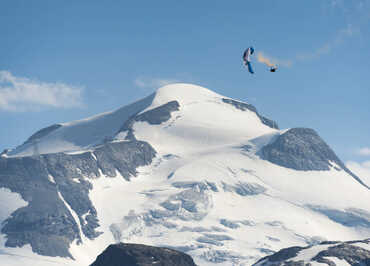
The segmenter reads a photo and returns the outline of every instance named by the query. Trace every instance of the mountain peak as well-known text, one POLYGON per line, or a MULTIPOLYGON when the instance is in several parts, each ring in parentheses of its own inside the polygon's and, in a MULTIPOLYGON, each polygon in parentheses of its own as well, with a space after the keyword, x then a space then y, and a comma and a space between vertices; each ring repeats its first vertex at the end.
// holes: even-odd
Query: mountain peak
POLYGON ((183 104, 205 100, 208 100, 217 97, 219 98, 223 96, 216 93, 204 87, 192 84, 186 83, 174 83, 172 84, 166 85, 156 90, 153 102, 151 108, 153 108, 165 104, 170 101, 176 100, 183 104))
MULTIPOLYGON (((234 100, 216 93, 201 86, 184 83, 176 83, 163 86, 150 95, 138 101, 111 112, 102 113, 82 120, 52 125, 40 130, 34 134, 25 142, 7 154, 9 156, 26 156, 62 152, 79 152, 91 149, 109 140, 125 140, 125 133, 121 130, 127 127, 129 123, 140 124, 147 123, 150 128, 142 129, 137 128, 135 135, 146 139, 145 134, 149 133, 151 139, 156 134, 160 140, 171 137, 177 145, 182 144, 199 147, 199 143, 209 145, 221 145, 262 135, 278 128, 275 122, 260 115, 255 107, 249 104, 234 100), (153 133, 159 129, 155 126, 163 127, 161 132, 153 133), (156 121, 153 125, 150 121, 156 121)), ((136 129, 132 128, 131 134, 136 129)))
POLYGON ((161 87, 156 90, 156 94, 161 96, 168 95, 175 95, 186 98, 187 97, 203 95, 212 96, 221 96, 213 91, 204 87, 197 85, 189 83, 173 83, 161 87))

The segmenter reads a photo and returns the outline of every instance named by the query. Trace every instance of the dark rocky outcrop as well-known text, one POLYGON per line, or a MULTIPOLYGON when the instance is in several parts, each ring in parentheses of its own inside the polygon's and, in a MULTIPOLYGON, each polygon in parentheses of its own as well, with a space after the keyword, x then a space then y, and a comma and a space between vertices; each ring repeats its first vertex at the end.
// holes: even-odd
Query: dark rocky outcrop
POLYGON ((331 165, 330 160, 340 166, 342 166, 341 162, 335 154, 330 148, 319 136, 313 129, 305 128, 293 128, 280 135, 274 142, 267 145, 261 149, 263 158, 279 165, 297 170, 329 170, 331 165))
POLYGON ((313 261, 326 264, 330 266, 335 266, 336 264, 329 258, 335 258, 346 261, 349 265, 358 266, 365 266, 370 265, 370 239, 365 240, 340 242, 341 241, 328 241, 322 242, 318 245, 329 245, 324 250, 318 251, 316 255, 314 255, 310 261, 303 261, 298 259, 297 256, 299 252, 305 249, 309 249, 313 246, 303 247, 292 247, 283 249, 269 256, 264 257, 254 264, 253 266, 311 266, 313 261), (367 249, 355 244, 365 244, 369 245, 369 249, 367 249))
POLYGON ((303 266, 302 262, 298 261, 299 262, 293 262, 289 260, 292 259, 297 256, 298 253, 305 248, 303 247, 294 246, 289 248, 282 249, 279 251, 269 256, 267 256, 258 261, 255 265, 260 265, 262 266, 267 265, 271 265, 268 263, 274 263, 274 265, 279 266, 303 266), (265 263, 259 264, 257 263, 262 261, 265 263))
POLYGON ((222 99, 223 102, 231 105, 240 110, 244 111, 248 110, 254 112, 258 116, 262 123, 272 128, 279 129, 278 124, 274 121, 267 118, 259 114, 257 110, 253 105, 237 101, 231 99, 223 98, 222 99))
POLYGON ((42 255, 52 256, 71 257, 68 250, 69 246, 74 240, 81 241, 81 233, 90 239, 96 238, 100 233, 95 230, 99 225, 96 211, 89 197, 89 192, 92 188, 90 178, 100 178, 99 169, 108 176, 115 177, 117 171, 127 180, 136 175, 136 168, 140 166, 150 164, 156 153, 148 143, 139 141, 127 141, 123 142, 107 143, 97 148, 92 152, 87 152, 79 154, 69 154, 61 153, 49 154, 27 157, 0 157, 0 188, 7 188, 19 194, 29 204, 14 211, 4 223, 1 232, 7 236, 6 247, 21 247, 27 244, 31 245, 33 251, 42 255), (78 222, 73 218, 70 208, 78 217, 78 222), (80 232, 78 224, 79 222, 82 232, 80 232))
MULTIPOLYGON (((43 255, 71 257, 68 251, 69 244, 75 239, 82 240, 76 223, 68 209, 59 197, 58 192, 57 185, 49 181, 47 168, 44 162, 39 158, 23 157, 21 158, 0 158, 0 187, 4 187, 20 194, 24 200, 28 202, 27 206, 20 208, 13 212, 9 218, 4 223, 1 233, 6 234, 7 238, 5 245, 8 247, 19 247, 30 244, 34 252, 43 255)), ((83 198, 83 193, 76 196, 83 198)))
POLYGON ((138 244, 128 244, 120 243, 111 245, 102 253, 97 257, 96 261, 89 266, 150 266, 154 265, 163 266, 196 266, 192 258, 188 255, 184 253, 167 248, 162 248, 149 246, 138 244))
POLYGON ((117 133, 127 131, 128 133, 126 139, 130 140, 134 140, 135 139, 132 128, 134 123, 139 121, 146 122, 153 125, 157 125, 167 121, 171 118, 171 113, 175 111, 178 111, 180 106, 178 102, 176 101, 170 101, 170 102, 140 114, 135 115, 125 122, 124 124, 117 133))
POLYGON ((332 166, 331 162, 335 163, 337 166, 344 170, 364 186, 368 188, 368 186, 361 181, 360 178, 353 174, 336 155, 332 149, 327 145, 313 129, 305 128, 292 128, 279 136, 271 143, 263 147, 260 152, 262 158, 278 165, 293 169, 306 171, 315 170, 320 171, 329 170, 332 166))
POLYGON ((178 111, 180 106, 178 102, 176 101, 171 101, 167 103, 151 110, 145 112, 135 117, 135 121, 144 121, 149 123, 150 124, 157 124, 157 125, 167 121, 171 118, 171 113, 175 111, 178 111))
POLYGON ((135 176, 137 167, 151 163, 156 153, 154 149, 147 142, 132 140, 134 141, 123 142, 119 142, 107 143, 94 151, 94 155, 96 156, 98 166, 106 176, 116 176, 116 169, 125 179, 129 180, 131 176, 135 176))
MULTIPOLYGON (((351 265, 361 266, 362 265, 370 265, 370 250, 367 250, 358 246, 352 245, 357 242, 344 242, 334 246, 330 247, 326 250, 320 252, 311 260, 323 263, 335 265, 332 261, 330 264, 330 257, 335 257, 339 259, 344 260, 351 265)), ((364 243, 370 243, 370 239, 366 241, 360 241, 364 243)))

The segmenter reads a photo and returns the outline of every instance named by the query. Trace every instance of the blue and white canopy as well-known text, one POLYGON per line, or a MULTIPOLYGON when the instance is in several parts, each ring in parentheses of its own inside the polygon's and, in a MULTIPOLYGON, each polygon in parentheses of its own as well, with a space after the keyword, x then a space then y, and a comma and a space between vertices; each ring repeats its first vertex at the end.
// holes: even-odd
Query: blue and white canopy
POLYGON ((252 47, 250 47, 246 49, 243 55, 243 60, 245 65, 247 66, 250 73, 254 74, 254 72, 252 68, 250 63, 251 61, 251 56, 254 52, 254 48, 252 47))

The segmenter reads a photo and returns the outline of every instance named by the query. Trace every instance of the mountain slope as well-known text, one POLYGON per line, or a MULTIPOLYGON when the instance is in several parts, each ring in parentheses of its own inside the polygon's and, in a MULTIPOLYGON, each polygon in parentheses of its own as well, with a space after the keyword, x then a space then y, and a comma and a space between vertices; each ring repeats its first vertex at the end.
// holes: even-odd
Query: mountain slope
POLYGON ((188 84, 173 84, 161 88, 149 97, 116 111, 80 121, 63 124, 39 131, 22 145, 0 157, 0 199, 8 201, 12 198, 19 199, 2 216, 0 256, 11 265, 37 259, 40 263, 45 260, 72 265, 90 264, 108 245, 115 242, 138 243, 173 248, 191 254, 198 265, 213 265, 220 262, 224 265, 250 265, 261 257, 288 246, 311 244, 327 239, 349 240, 370 237, 370 191, 358 177, 351 173, 317 134, 309 129, 297 129, 279 130, 276 122, 261 116, 253 106, 223 96, 201 87, 188 84), (46 194, 49 200, 42 201, 46 194))
POLYGON ((35 133, 27 140, 24 143, 13 150, 9 151, 7 155, 12 157, 27 156, 60 152, 71 152, 85 150, 103 143, 111 138, 119 129, 124 122, 132 116, 149 106, 154 98, 155 94, 153 94, 145 98, 134 103, 114 111, 101 114, 88 118, 82 120, 65 123, 56 124, 43 129, 35 133))

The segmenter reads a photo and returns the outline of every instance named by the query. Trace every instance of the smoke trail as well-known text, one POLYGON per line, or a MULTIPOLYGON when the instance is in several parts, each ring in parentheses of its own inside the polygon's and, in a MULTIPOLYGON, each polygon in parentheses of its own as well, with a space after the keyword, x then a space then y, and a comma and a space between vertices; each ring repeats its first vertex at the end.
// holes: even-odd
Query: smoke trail
POLYGON ((288 67, 292 66, 293 62, 290 60, 282 60, 274 58, 267 56, 261 52, 258 52, 257 54, 257 58, 258 62, 266 64, 269 67, 276 67, 277 65, 281 66, 288 67))
POLYGON ((257 58, 258 62, 263 63, 270 67, 272 67, 276 65, 277 64, 276 60, 271 59, 266 56, 261 52, 258 52, 257 54, 257 58))

